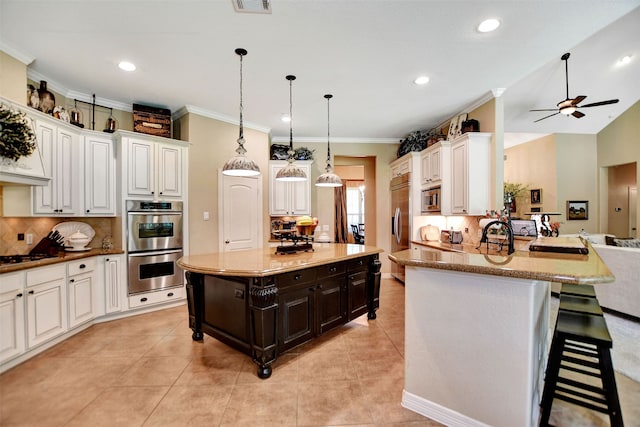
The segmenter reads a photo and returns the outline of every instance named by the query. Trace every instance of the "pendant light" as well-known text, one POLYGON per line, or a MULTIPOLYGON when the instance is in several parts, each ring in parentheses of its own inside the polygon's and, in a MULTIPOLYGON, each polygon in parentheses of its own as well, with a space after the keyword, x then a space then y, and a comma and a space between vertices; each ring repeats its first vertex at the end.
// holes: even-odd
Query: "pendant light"
POLYGON ((234 52, 240 56, 240 109, 239 132, 239 138, 237 139, 238 147, 236 150, 237 155, 227 161, 223 167, 222 173, 225 175, 236 176, 256 176, 260 174, 259 168, 255 162, 245 156, 246 150, 244 146, 245 141, 243 131, 243 108, 242 85, 243 81, 242 74, 242 62, 243 58, 248 52, 244 49, 238 48, 234 52))
POLYGON ((289 117, 291 118, 290 122, 290 144, 288 152, 288 164, 277 172, 275 180, 280 181, 287 181, 291 182, 300 181, 305 181, 307 177, 305 172, 294 164, 294 156, 295 152, 293 148, 292 118, 292 81, 297 78, 293 75, 287 75, 286 78, 289 82, 290 86, 290 112, 289 117))
POLYGON ((325 173, 324 173, 317 178, 315 185, 319 187, 342 187, 342 182, 339 176, 333 172, 331 165, 330 146, 329 139, 330 141, 330 125, 329 102, 333 95, 327 93, 324 97, 327 101, 327 156, 325 173))

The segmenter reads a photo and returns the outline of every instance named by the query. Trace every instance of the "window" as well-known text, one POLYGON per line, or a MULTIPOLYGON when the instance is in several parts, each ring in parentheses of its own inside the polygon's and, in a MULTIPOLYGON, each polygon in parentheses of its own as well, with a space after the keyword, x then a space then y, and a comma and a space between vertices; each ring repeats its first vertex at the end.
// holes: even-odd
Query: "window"
POLYGON ((365 224, 365 190, 364 181, 359 180, 355 181, 350 180, 346 182, 346 202, 347 218, 348 224, 365 224))

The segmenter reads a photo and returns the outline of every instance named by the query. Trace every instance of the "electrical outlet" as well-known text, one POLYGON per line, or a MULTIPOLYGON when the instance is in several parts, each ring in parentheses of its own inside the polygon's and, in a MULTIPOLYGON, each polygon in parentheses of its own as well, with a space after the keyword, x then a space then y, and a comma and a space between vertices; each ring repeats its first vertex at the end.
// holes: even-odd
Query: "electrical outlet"
POLYGON ((17 239, 18 241, 22 241, 26 238, 25 237, 24 233, 18 233, 17 235, 17 239))
POLYGON ((469 229, 470 228, 466 227, 465 226, 464 231, 467 235, 469 233, 469 229))
POLYGON ((29 233, 27 233, 26 236, 26 244, 28 245, 32 245, 33 243, 33 234, 29 233))

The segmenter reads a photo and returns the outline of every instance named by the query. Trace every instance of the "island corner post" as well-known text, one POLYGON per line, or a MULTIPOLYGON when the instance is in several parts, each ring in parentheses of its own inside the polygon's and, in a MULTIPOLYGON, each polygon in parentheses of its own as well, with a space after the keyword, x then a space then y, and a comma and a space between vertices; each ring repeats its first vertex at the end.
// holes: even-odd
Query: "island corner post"
POLYGON ((315 263, 310 266, 299 265, 297 269, 266 275, 258 275, 247 277, 204 273, 186 270, 188 315, 193 341, 203 341, 205 333, 250 356, 257 366, 257 376, 263 379, 271 377, 272 366, 279 354, 315 338, 366 313, 369 320, 376 320, 376 311, 379 307, 381 265, 377 252, 341 259, 328 258, 324 264, 315 263))

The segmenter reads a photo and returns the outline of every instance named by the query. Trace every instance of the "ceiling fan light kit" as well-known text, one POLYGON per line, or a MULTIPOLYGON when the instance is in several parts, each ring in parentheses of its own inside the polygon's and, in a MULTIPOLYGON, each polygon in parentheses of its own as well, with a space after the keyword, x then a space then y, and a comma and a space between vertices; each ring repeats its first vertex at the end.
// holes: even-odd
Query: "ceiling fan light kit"
POLYGON ((535 123, 559 114, 570 115, 576 118, 580 118, 586 115, 577 109, 583 108, 614 104, 619 102, 618 98, 584 105, 577 105, 588 97, 585 95, 580 95, 574 98, 569 98, 568 71, 568 60, 570 56, 570 53, 566 53, 562 55, 561 60, 565 62, 566 92, 566 96, 565 100, 559 102, 556 109, 536 109, 530 110, 531 112, 556 111, 533 122, 535 123))

